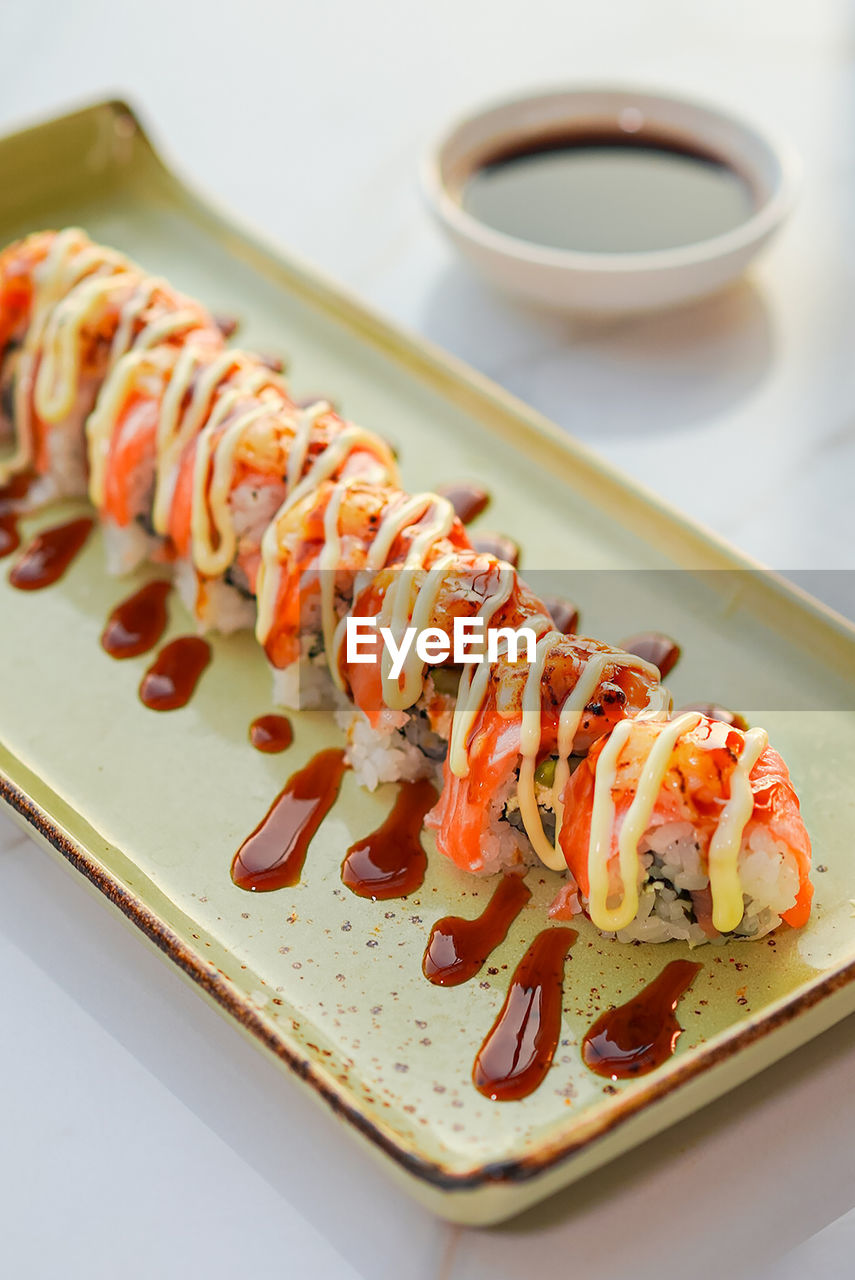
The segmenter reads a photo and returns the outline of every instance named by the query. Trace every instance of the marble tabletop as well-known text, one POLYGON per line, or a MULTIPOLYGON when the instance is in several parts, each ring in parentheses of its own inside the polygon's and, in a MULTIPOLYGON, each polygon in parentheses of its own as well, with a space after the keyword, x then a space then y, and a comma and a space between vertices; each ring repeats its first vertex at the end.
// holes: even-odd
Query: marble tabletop
MULTIPOLYGON (((841 0, 700 4, 676 0, 620 0, 586 7, 552 0, 316 1, 314 5, 243 0, 239 7, 161 0, 133 6, 98 0, 32 0, 0 9, 0 129, 112 93, 131 99, 180 166, 224 202, 400 323, 431 338, 515 392, 659 493, 775 568, 810 575, 828 599, 855 617, 853 483, 855 476, 855 236, 855 9, 841 0), (667 87, 720 101, 789 136, 805 160, 805 188, 795 216, 749 280, 711 302, 643 321, 584 322, 545 317, 500 300, 471 276, 433 229, 418 191, 418 159, 447 118, 467 106, 523 88, 609 78, 667 87)), ((855 1018, 850 1018, 742 1088, 548 1203, 497 1230, 464 1230, 436 1221, 395 1189, 325 1113, 315 1108, 77 881, 0 815, 0 960, 3 976, 0 1256, 14 1277, 177 1275, 445 1280, 518 1279, 531 1273, 611 1277, 850 1275, 855 1213, 855 1018)))

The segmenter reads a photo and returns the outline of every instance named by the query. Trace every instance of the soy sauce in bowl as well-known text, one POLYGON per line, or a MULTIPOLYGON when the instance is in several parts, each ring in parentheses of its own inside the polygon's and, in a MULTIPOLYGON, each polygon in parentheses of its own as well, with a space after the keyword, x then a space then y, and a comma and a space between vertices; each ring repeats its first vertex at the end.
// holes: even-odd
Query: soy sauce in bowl
POLYGON ((627 112, 626 127, 583 128, 526 139, 486 157, 468 178, 460 195, 464 210, 490 228, 520 240, 556 249, 599 254, 643 253, 699 243, 738 228, 756 209, 756 198, 746 178, 714 154, 644 126, 627 112))
POLYGON ((505 293, 554 310, 608 315, 640 313, 685 303, 715 292, 737 278, 778 229, 793 205, 800 165, 789 147, 727 111, 680 96, 623 85, 591 85, 539 93, 496 103, 453 123, 427 156, 423 170, 424 191, 441 226, 476 271, 505 293))

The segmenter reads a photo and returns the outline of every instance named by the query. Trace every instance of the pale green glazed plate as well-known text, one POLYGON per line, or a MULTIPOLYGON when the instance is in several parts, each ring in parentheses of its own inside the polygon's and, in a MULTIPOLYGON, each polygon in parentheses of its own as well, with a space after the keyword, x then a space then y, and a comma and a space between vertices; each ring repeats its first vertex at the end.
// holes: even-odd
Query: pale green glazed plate
MULTIPOLYGON (((287 352, 297 394, 328 393, 353 417, 394 440, 410 487, 476 476, 494 495, 484 522, 520 540, 526 566, 540 570, 689 570, 682 574, 583 574, 577 585, 587 631, 611 639, 653 625, 679 636, 685 654, 672 682, 678 702, 740 690, 741 710, 766 724, 794 772, 819 865, 815 913, 804 932, 695 952, 704 968, 679 1010, 685 1033, 671 1062, 645 1078, 613 1086, 586 1071, 579 1041, 597 1012, 633 993, 684 947, 626 947, 604 941, 584 922, 567 966, 562 1043, 544 1086, 522 1103, 490 1104, 470 1084, 472 1060, 504 997, 510 971, 544 920, 558 878, 530 872, 534 898, 479 978, 457 989, 434 989, 421 976, 421 957, 432 921, 449 912, 477 914, 492 888, 431 859, 426 884, 407 901, 375 904, 353 897, 338 879, 344 849, 386 816, 393 792, 364 793, 346 776, 339 802, 312 844, 301 885, 278 893, 248 896, 229 881, 230 858, 293 770, 320 747, 341 742, 331 719, 319 713, 295 716, 296 743, 285 756, 263 757, 247 745, 247 723, 269 707, 266 664, 249 636, 214 641, 215 659, 188 708, 165 716, 146 711, 135 695, 146 658, 118 664, 105 657, 97 640, 108 610, 131 589, 107 578, 97 536, 58 586, 34 595, 14 592, 0 574, 0 792, 46 844, 74 865, 240 1026, 300 1077, 421 1201, 442 1215, 472 1224, 509 1217, 705 1103, 855 1009, 855 846, 855 633, 646 495, 504 393, 425 345, 394 331, 311 272, 259 243, 191 192, 157 159, 130 110, 106 103, 0 141, 0 242, 39 227, 78 223, 219 310, 239 315, 245 344, 287 352)), ((173 603, 170 635, 189 630, 189 620, 173 603)))

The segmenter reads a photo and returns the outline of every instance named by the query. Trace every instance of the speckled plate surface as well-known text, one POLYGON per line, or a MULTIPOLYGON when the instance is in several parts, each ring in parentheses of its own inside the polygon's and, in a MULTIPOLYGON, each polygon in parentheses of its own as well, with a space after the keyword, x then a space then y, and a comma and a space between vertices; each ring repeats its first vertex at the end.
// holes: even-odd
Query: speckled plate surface
MULTIPOLYGON (((804 932, 695 952, 704 966, 679 1011, 685 1031, 674 1059, 648 1077, 614 1086, 589 1073, 580 1060, 580 1040, 596 1013, 633 993, 684 947, 625 947, 604 941, 584 922, 567 966, 562 1042, 544 1086, 522 1103, 490 1104, 470 1084, 472 1060, 504 997, 511 970, 538 929, 558 882, 549 872, 528 874, 534 897, 478 979, 455 989, 432 988, 421 976, 421 956, 432 921, 450 911, 476 915, 492 889, 431 858, 425 886, 408 900, 376 904, 353 897, 338 878, 343 850, 386 816, 393 792, 363 793, 347 775, 339 802, 314 840, 300 886, 261 896, 242 893, 229 880, 230 857, 294 769, 321 747, 341 742, 331 719, 319 713, 294 716, 296 744, 283 756, 263 757, 246 742, 248 721, 269 708, 267 669, 251 637, 214 640, 215 657, 189 707, 166 716, 149 713, 135 697, 145 658, 115 664, 97 644, 106 613, 130 588, 107 578, 97 535, 58 586, 35 594, 16 593, 0 574, 0 791, 21 819, 82 873, 245 1030, 305 1081, 426 1205, 461 1222, 488 1222, 510 1216, 696 1108, 855 1009, 855 841, 855 642, 852 631, 644 494, 497 388, 382 323, 310 272, 262 246, 193 194, 157 159, 128 108, 106 103, 0 141, 0 241, 42 226, 78 223, 218 309, 239 315, 245 344, 287 352, 296 394, 325 393, 400 446, 404 479, 420 487, 476 476, 494 496, 483 522, 520 540, 526 568, 548 576, 573 565, 586 630, 612 640, 643 627, 659 627, 679 637, 685 654, 671 682, 678 702, 736 691, 742 711, 765 724, 792 767, 819 862, 815 916, 804 932)), ((188 619, 173 602, 170 635, 189 629, 188 619)))

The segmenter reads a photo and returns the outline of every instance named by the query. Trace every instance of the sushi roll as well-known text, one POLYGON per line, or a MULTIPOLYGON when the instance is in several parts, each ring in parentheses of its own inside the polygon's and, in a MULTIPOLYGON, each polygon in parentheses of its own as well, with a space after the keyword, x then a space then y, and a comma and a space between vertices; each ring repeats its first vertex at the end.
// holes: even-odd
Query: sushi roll
POLYGON ((483 875, 538 862, 566 878, 552 909, 557 918, 586 912, 596 928, 625 942, 761 937, 782 922, 801 926, 811 910, 810 844, 786 767, 760 728, 744 731, 693 711, 671 720, 671 699, 656 666, 638 656, 555 628, 550 612, 506 559, 473 547, 447 496, 403 491, 392 449, 380 436, 339 416, 326 402, 298 407, 281 377, 261 357, 226 347, 221 330, 204 308, 74 229, 34 235, 0 253, 0 478, 37 475, 29 501, 87 492, 105 528, 113 571, 122 572, 147 557, 171 565, 182 596, 201 630, 253 627, 274 674, 274 700, 287 706, 332 705, 347 736, 347 760, 362 785, 428 777, 441 789, 428 819, 439 853, 467 872, 483 875), (469 655, 412 643, 413 636, 456 636, 459 623, 471 628, 469 655), (351 622, 367 626, 370 639, 358 655, 346 643, 351 622))
POLYGON ((215 323, 201 305, 177 293, 164 280, 148 275, 122 254, 93 244, 82 231, 74 229, 38 233, 8 247, 0 257, 0 475, 0 485, 15 475, 33 473, 38 478, 29 493, 31 507, 61 497, 85 495, 87 486, 85 424, 110 370, 128 350, 142 351, 165 343, 182 342, 191 331, 216 331, 215 323))
POLYGON ((392 503, 398 476, 394 455, 386 442, 352 423, 342 420, 323 401, 301 412, 289 459, 289 494, 263 536, 257 589, 258 611, 256 635, 274 671, 274 701, 290 708, 328 705, 333 701, 337 670, 329 660, 336 625, 351 605, 357 572, 365 568, 371 542, 365 533, 380 526, 383 511, 392 503))
POLYGON ((219 382, 202 428, 178 452, 174 466, 158 465, 158 474, 170 487, 162 505, 155 498, 154 530, 167 532, 176 561, 176 580, 183 599, 203 630, 216 629, 223 633, 256 626, 255 595, 264 533, 285 499, 288 490, 287 467, 294 435, 295 409, 281 380, 255 358, 237 352, 227 373, 219 382))
POLYGON ((597 741, 607 736, 620 723, 638 718, 665 719, 671 708, 670 696, 660 683, 658 670, 642 659, 587 638, 563 635, 550 629, 540 638, 534 663, 501 661, 491 670, 482 665, 466 678, 452 731, 439 802, 426 821, 435 831, 438 850, 468 872, 490 874, 511 865, 539 862, 554 870, 565 870, 566 862, 557 837, 562 829, 565 783, 597 741))
MULTIPOLYGON (((336 689, 344 696, 342 715, 372 755, 392 752, 392 736, 409 717, 385 703, 378 684, 376 692, 363 665, 346 668, 342 628, 348 613, 378 613, 385 594, 384 574, 402 570, 419 545, 435 558, 450 549, 461 551, 469 546, 464 530, 448 504, 433 494, 409 496, 393 483, 379 483, 366 474, 366 466, 381 478, 385 471, 391 480, 397 479, 392 457, 352 457, 348 475, 337 481, 325 481, 285 507, 277 523, 276 596, 263 642, 271 662, 282 671, 278 696, 286 697, 288 686, 299 687, 305 704, 306 680, 291 674, 297 667, 304 678, 308 662, 325 668, 327 702, 336 689)), ((401 773, 389 772, 389 760, 382 780, 415 775, 411 769, 401 773)), ((411 754, 405 737, 399 737, 399 754, 411 754)))
POLYGON ((255 625, 254 589, 262 534, 284 497, 289 434, 295 410, 283 381, 255 356, 223 348, 221 342, 196 335, 180 348, 161 347, 127 354, 113 369, 87 425, 90 467, 90 497, 103 519, 114 571, 126 571, 141 559, 152 556, 173 562, 178 590, 202 630, 228 631, 255 625))
POLYGON ((741 730, 692 711, 668 722, 623 721, 609 736, 598 741, 566 783, 560 844, 574 882, 563 890, 552 914, 560 916, 584 910, 598 928, 626 942, 680 939, 695 944, 727 938, 760 938, 783 922, 798 928, 808 920, 813 892, 809 877, 811 846, 786 766, 762 729, 741 730))
MULTIPOLYGON (((113 368, 87 424, 90 470, 89 494, 104 523, 114 571, 126 571, 147 556, 171 561, 179 591, 201 630, 230 631, 255 625, 264 534, 288 523, 289 497, 315 465, 328 465, 350 477, 365 472, 380 480, 395 464, 386 444, 342 420, 323 402, 303 410, 295 405, 282 378, 261 357, 228 348, 204 334, 194 336, 180 348, 164 346, 128 353, 113 368)), ((279 598, 282 556, 275 547, 266 579, 279 598)), ((267 651, 276 659, 281 647, 274 603, 267 651)))

